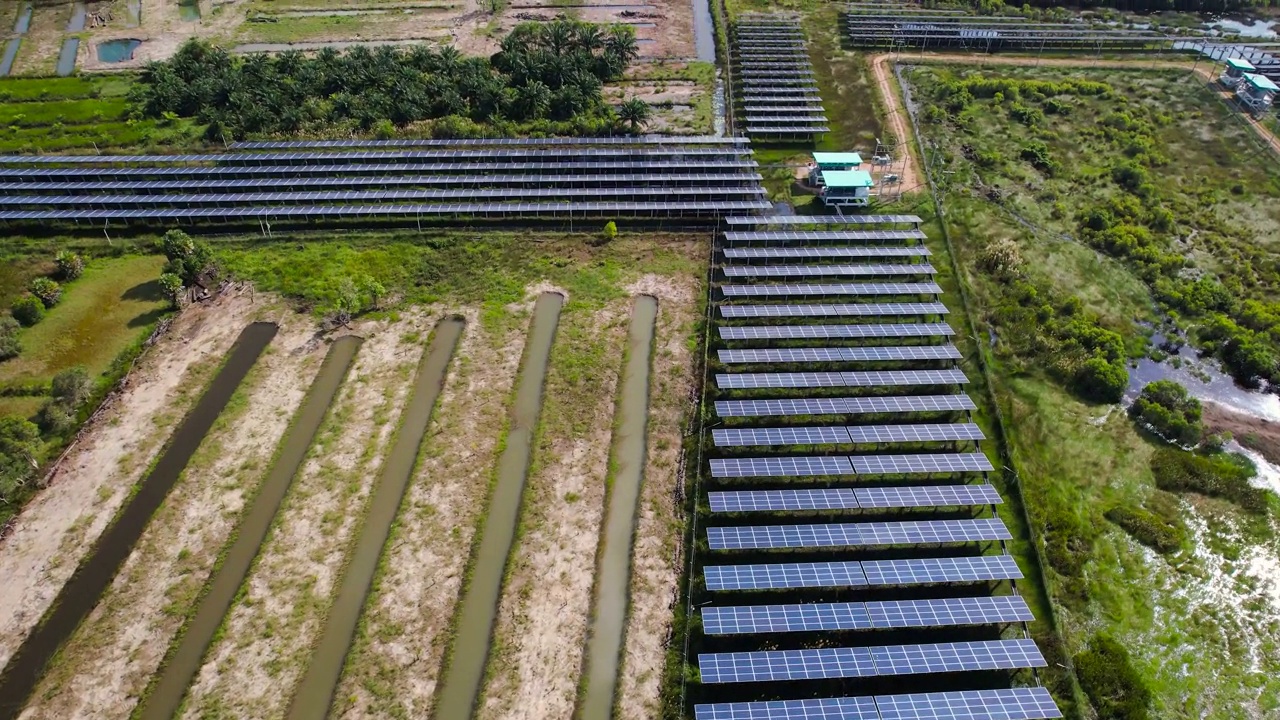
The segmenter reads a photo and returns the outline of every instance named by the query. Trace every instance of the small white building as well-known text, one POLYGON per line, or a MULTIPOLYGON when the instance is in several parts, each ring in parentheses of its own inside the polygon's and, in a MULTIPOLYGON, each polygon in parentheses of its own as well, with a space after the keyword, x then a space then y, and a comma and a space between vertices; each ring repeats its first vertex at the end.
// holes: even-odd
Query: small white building
POLYGON ((1219 82, 1225 87, 1234 89, 1238 87, 1242 81, 1245 73, 1256 73, 1256 68, 1247 60, 1235 58, 1226 59, 1226 67, 1223 73, 1219 78, 1219 82))
POLYGON ((1243 79, 1236 91, 1237 98, 1243 103, 1255 114, 1261 114, 1271 107, 1274 96, 1280 89, 1272 80, 1260 74, 1244 73, 1243 79))
POLYGON ((823 186, 819 196, 826 206, 831 207, 865 206, 869 204, 870 196, 869 190, 874 186, 874 182, 868 172, 859 170, 832 170, 823 172, 823 186))
POLYGON ((810 166, 809 175, 809 185, 816 187, 824 186, 824 173, 860 170, 863 160, 858 152, 813 152, 813 162, 810 166))

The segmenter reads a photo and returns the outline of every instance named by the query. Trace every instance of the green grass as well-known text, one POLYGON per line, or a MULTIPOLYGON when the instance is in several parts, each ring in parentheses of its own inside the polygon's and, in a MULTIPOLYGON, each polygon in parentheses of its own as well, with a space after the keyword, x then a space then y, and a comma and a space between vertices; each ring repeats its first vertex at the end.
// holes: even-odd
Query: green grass
POLYGON ((31 328, 21 330, 19 336, 24 352, 18 357, 0 364, 0 383, 50 378, 59 371, 77 366, 84 366, 93 377, 107 370, 114 358, 126 349, 167 311, 167 303, 156 281, 165 260, 157 255, 90 260, 83 277, 64 286, 62 301, 47 313, 43 321, 31 328))
POLYGON ((135 76, 129 72, 109 75, 87 75, 58 78, 0 78, 0 98, 6 102, 22 103, 61 100, 79 100, 95 98, 123 97, 135 76))
POLYGON ((81 124, 124 119, 127 108, 124 98, 88 98, 71 100, 54 100, 39 102, 22 102, 0 105, 0 126, 36 127, 56 124, 81 124))
POLYGON ((280 17, 275 22, 246 22, 240 26, 236 39, 244 42, 267 43, 287 43, 327 38, 353 39, 359 36, 368 37, 370 29, 379 25, 389 25, 397 16, 363 15, 336 16, 323 16, 280 17))

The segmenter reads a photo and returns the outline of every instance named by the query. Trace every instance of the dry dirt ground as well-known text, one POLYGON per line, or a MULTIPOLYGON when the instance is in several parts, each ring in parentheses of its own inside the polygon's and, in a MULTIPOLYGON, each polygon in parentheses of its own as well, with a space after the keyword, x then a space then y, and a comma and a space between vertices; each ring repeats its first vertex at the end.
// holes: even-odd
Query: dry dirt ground
POLYGON ((271 460, 326 351, 324 343, 314 342, 314 321, 278 306, 267 314, 281 326, 278 334, 201 445, 170 496, 149 523, 139 543, 99 605, 64 646, 54 667, 37 688, 23 718, 126 718, 161 661, 183 618, 188 615, 224 544, 271 466, 271 460))
POLYGON ((1220 404, 1206 401, 1203 405, 1202 420, 1207 432, 1215 433, 1229 432, 1240 444, 1256 451, 1272 463, 1280 465, 1280 424, 1263 418, 1236 412, 1220 404))
POLYGON ((427 433, 420 463, 387 547, 391 548, 379 571, 335 697, 334 718, 427 717, 441 669, 442 656, 473 537, 494 468, 517 368, 523 350, 532 301, 520 307, 508 329, 486 329, 473 308, 459 311, 468 320, 427 433))
POLYGON ((406 313, 397 324, 375 321, 357 324, 352 330, 366 339, 304 465, 284 501, 279 514, 244 586, 188 695, 185 718, 216 717, 261 718, 281 716, 308 661, 313 644, 317 640, 367 500, 411 388, 411 378, 435 319, 432 313, 406 313))
POLYGON ((245 325, 256 319, 280 320, 273 303, 246 293, 231 293, 210 304, 189 308, 177 318, 163 338, 144 354, 111 405, 91 427, 86 428, 73 450, 52 474, 50 484, 23 511, 12 534, 0 543, 0 662, 5 663, 43 613, 154 458, 175 423, 195 401, 220 359, 224 357, 245 325))

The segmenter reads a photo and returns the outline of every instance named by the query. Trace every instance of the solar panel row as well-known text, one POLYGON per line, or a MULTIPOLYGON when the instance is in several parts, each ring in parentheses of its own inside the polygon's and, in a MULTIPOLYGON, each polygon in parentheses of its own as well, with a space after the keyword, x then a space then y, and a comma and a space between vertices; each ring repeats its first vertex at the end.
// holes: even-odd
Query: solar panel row
POLYGON ((725 297, 762 297, 892 295, 906 296, 919 295, 940 295, 943 290, 934 282, 910 283, 867 283, 812 284, 723 285, 721 290, 725 297))
POLYGON ((948 544, 1008 540, 1013 538, 999 517, 966 519, 823 524, 714 527, 706 528, 710 550, 750 550, 828 548, 874 546, 948 544))
MULTIPOLYGON (((764 188, 745 186, 715 186, 699 185, 687 187, 549 188, 483 188, 449 189, 289 192, 182 194, 171 193, 108 195, 0 195, 0 205, 165 205, 257 204, 347 202, 381 202, 415 200, 472 200, 493 199, 515 201, 528 198, 552 198, 585 197, 591 198, 648 196, 655 197, 693 197, 702 196, 747 197, 763 196, 764 188)), ((927 274, 924 270, 902 274, 927 274)), ((868 272, 860 274, 895 274, 868 272)))
POLYGON ((545 145, 550 146, 632 145, 725 144, 741 145, 748 141, 744 138, 729 136, 690 136, 641 135, 637 136, 597 137, 427 139, 404 139, 374 140, 366 139, 344 140, 256 141, 237 141, 229 144, 231 150, 265 150, 346 147, 350 148, 367 147, 448 147, 545 145))
POLYGON ((723 390, 777 388, 848 387, 951 385, 965 384, 969 381, 962 371, 955 369, 940 370, 894 370, 872 371, 815 372, 740 373, 716 375, 717 387, 723 390))
POLYGON ((944 424, 871 425, 851 426, 815 426, 756 428, 716 428, 712 430, 714 444, 719 447, 790 445, 896 443, 979 441, 986 437, 975 423, 944 424))
POLYGON ((952 691, 911 694, 727 703, 701 704, 695 706, 695 720, 1051 720, 1063 717, 1047 689, 1042 687, 1023 687, 1001 689, 952 691))
POLYGON ((911 275, 932 275, 937 272, 930 263, 909 263, 907 264, 858 264, 836 265, 807 265, 803 264, 785 265, 728 265, 721 268, 726 277, 802 277, 890 275, 896 276, 911 275))
POLYGON ((979 555, 935 558, 906 558, 890 560, 728 565, 709 565, 702 568, 707 591, 783 590, 787 589, 934 585, 943 584, 968 584, 1021 579, 1023 575, 1011 555, 979 555))
POLYGON ((823 415, 835 415, 962 412, 977 409, 967 394, 945 395, 876 396, 866 397, 786 399, 752 400, 718 400, 713 404, 718 417, 777 417, 823 415))
MULTIPOLYGON (((230 152, 199 154, 141 155, 84 154, 80 155, 0 155, 0 165, 29 165, 152 164, 211 163, 236 164, 327 161, 389 161, 428 159, 492 158, 497 159, 532 157, 558 158, 566 154, 566 149, 519 149, 412 150, 349 150, 341 152, 312 151, 308 152, 230 152)), ((572 150, 572 155, 579 157, 643 157, 682 156, 737 157, 751 154, 751 149, 743 147, 679 147, 601 148, 580 147, 572 150)))
POLYGON ((125 176, 148 177, 187 177, 277 175, 338 175, 360 173, 386 174, 390 166, 398 173, 432 172, 490 174, 543 172, 550 173, 595 170, 647 172, 658 170, 687 170, 714 173, 733 169, 754 170, 759 166, 754 160, 728 159, 717 161, 659 161, 492 163, 399 163, 393 166, 383 164, 293 165, 146 167, 0 168, 0 177, 19 178, 47 178, 64 177, 72 179, 125 176))
MULTIPOLYGON (((921 230, 829 230, 821 231, 787 230, 735 231, 722 233, 726 242, 754 242, 769 243, 842 241, 846 242, 924 239, 925 235, 921 230)), ((903 217, 901 216, 846 216, 846 220, 850 217, 860 218, 903 217)), ((741 225, 744 218, 733 218, 733 225, 741 225)), ((823 225, 827 223, 825 218, 820 218, 814 224, 823 225)), ((870 220, 871 223, 878 222, 892 223, 897 221, 870 220)), ((770 224, 766 218, 759 218, 762 224, 770 224)), ((863 222, 850 220, 850 224, 863 222)))
POLYGON ((896 601, 856 602, 710 607, 702 608, 703 632, 709 635, 732 635, 756 633, 878 630, 1017 623, 1034 621, 1034 617, 1022 597, 1017 595, 1004 595, 896 601))
POLYGON ((943 337, 955 335, 953 329, 945 322, 931 323, 865 323, 824 325, 719 326, 720 339, 728 341, 806 339, 815 338, 892 338, 915 337, 943 337))
POLYGON ((791 317, 862 317, 916 315, 940 315, 950 313, 945 305, 938 302, 929 303, 851 303, 829 304, 755 305, 719 305, 720 315, 727 319, 734 319, 764 317, 776 318, 791 317))
POLYGON ((198 180, 127 181, 8 182, 0 183, 0 190, 8 192, 139 191, 312 187, 328 187, 458 185, 473 187, 500 185, 598 186, 619 183, 645 187, 652 183, 748 184, 763 179, 758 173, 737 173, 629 174, 533 175, 508 174, 479 176, 473 175, 382 175, 371 177, 350 176, 342 177, 258 177, 198 180))
MULTIPOLYGON (((726 258, 734 260, 765 259, 801 259, 824 258, 880 257, 926 257, 932 255, 928 248, 921 246, 898 247, 880 246, 870 246, 848 247, 840 246, 810 247, 761 247, 727 248, 722 252, 726 258)), ((0 183, 0 190, 5 188, 0 183)))
POLYGON ((727 217, 723 220, 728 226, 810 225, 904 224, 908 223, 918 225, 923 222, 918 216, 912 215, 765 215, 761 216, 727 217))
POLYGON ((1000 504, 1003 500, 990 484, 962 485, 882 487, 866 488, 809 488, 741 491, 714 491, 707 494, 712 513, 773 512, 942 507, 967 507, 1000 504))
POLYGON ((952 345, 916 345, 912 346, 882 346, 803 348, 723 349, 717 351, 720 362, 728 364, 745 363, 802 363, 825 362, 870 362, 956 360, 960 358, 960 352, 952 345))

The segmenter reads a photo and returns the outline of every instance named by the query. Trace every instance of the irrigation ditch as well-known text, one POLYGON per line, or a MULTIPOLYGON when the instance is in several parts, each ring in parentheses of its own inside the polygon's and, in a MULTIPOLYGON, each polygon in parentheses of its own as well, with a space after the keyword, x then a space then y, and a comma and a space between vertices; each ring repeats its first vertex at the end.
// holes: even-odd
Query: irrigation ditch
POLYGON ((346 336, 333 343, 305 400, 296 413, 271 471, 238 527, 213 574, 207 582, 195 614, 175 638, 168 655, 143 697, 135 716, 148 720, 166 720, 177 716, 186 693, 265 539, 283 501, 363 341, 357 336, 346 336))
POLYGON ((519 372, 519 378, 504 447, 498 465, 496 482, 458 606, 454 635, 445 654, 446 666, 437 693, 433 717, 439 720, 458 720, 471 717, 484 680, 498 603, 517 527, 532 449, 542 404, 543 391, 551 350, 565 296, 547 291, 539 297, 534 308, 532 325, 519 372))
POLYGON ((343 573, 336 598, 327 618, 325 628, 289 707, 288 718, 311 720, 327 716, 338 681, 384 548, 419 456, 420 448, 444 382, 447 371, 465 324, 459 317, 440 321, 429 347, 419 364, 412 395, 403 413, 395 440, 371 498, 368 513, 360 530, 355 549, 343 573))
POLYGON ((56 653, 98 603, 101 597, 133 550, 151 518, 168 496, 193 455, 235 392, 277 333, 279 327, 273 323, 254 322, 242 331, 221 369, 170 438, 162 454, 68 581, 62 587, 45 616, 18 649, 0 677, 0 720, 10 720, 18 716, 56 653))
POLYGON ((611 458, 612 481, 609 487, 604 530, 598 552, 593 611, 584 670, 585 688, 578 714, 581 720, 608 720, 612 717, 627 616, 630 568, 637 507, 646 459, 647 426, 649 407, 649 383, 659 301, 654 296, 642 295, 635 300, 626 348, 626 362, 620 386, 620 401, 611 458))

